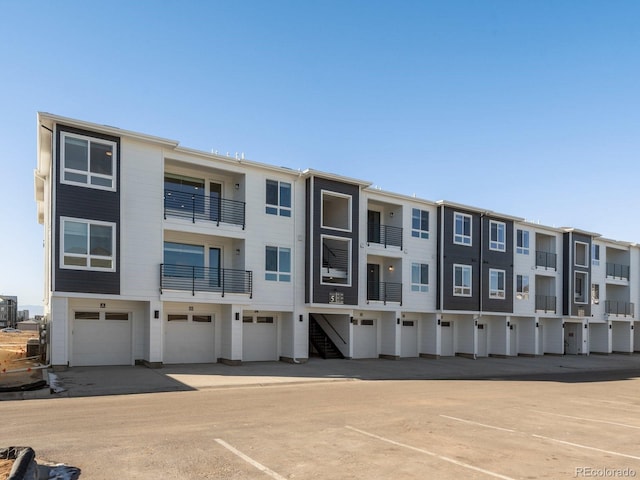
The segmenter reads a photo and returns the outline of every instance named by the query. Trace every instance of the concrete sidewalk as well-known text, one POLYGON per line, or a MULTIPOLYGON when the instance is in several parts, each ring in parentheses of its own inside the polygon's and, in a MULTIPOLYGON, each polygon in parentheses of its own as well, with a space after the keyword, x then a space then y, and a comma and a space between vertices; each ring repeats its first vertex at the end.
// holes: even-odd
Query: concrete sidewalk
POLYGON ((212 364, 169 365, 157 370, 139 366, 89 367, 75 367, 53 374, 51 389, 59 387, 59 393, 51 393, 49 389, 25 392, 0 393, 0 400, 95 396, 198 390, 204 389, 278 385, 299 383, 366 380, 462 380, 469 379, 542 380, 568 382, 586 382, 630 378, 640 376, 640 355, 614 355, 481 358, 475 360, 459 357, 449 357, 436 360, 416 358, 395 360, 370 359, 366 360, 325 360, 314 358, 303 364, 292 364, 281 362, 256 362, 235 366, 212 364))

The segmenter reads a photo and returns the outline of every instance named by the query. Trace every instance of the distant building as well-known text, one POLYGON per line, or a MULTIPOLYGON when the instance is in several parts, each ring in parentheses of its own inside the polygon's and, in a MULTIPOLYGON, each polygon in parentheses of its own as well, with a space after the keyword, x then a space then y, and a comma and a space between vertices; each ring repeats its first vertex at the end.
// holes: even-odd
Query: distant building
POLYGON ((17 322, 21 322, 26 321, 30 319, 30 315, 29 310, 21 310, 17 311, 17 322))
POLYGON ((0 295, 0 328, 11 327, 15 327, 17 320, 17 297, 15 296, 0 295))

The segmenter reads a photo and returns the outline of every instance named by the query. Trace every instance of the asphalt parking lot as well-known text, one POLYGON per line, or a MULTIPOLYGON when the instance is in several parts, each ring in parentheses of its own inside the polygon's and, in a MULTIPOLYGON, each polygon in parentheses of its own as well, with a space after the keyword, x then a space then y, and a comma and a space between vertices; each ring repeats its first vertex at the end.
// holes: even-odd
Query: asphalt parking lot
POLYGON ((178 366, 155 371, 131 367, 104 369, 72 369, 59 375, 69 388, 65 393, 18 401, 5 398, 0 407, 3 416, 2 441, 11 445, 32 445, 40 459, 67 463, 83 469, 81 478, 102 479, 198 478, 221 479, 419 479, 500 478, 504 479, 629 478, 640 477, 640 360, 634 356, 520 359, 444 359, 436 361, 337 361, 333 363, 314 359, 306 365, 254 364, 241 367, 205 366, 178 366), (116 391, 116 375, 120 375, 120 392, 116 391), (535 369, 527 365, 540 359, 535 369))

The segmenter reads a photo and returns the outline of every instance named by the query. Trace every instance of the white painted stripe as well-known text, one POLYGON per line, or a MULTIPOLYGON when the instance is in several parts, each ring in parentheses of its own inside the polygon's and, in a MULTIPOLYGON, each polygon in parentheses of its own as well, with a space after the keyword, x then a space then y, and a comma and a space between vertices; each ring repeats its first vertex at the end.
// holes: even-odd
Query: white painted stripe
POLYGON ((535 434, 532 434, 533 437, 547 440, 571 446, 590 450, 617 456, 634 459, 636 460, 640 460, 640 457, 626 454, 613 451, 610 451, 593 447, 583 445, 561 440, 535 434))
POLYGON ((215 439, 216 442, 224 447, 257 469, 263 472, 273 478, 279 480, 288 480, 282 476, 249 457, 226 442, 221 439, 215 439))
MULTIPOLYGON (((532 437, 542 439, 575 447, 599 452, 622 457, 640 460, 640 457, 613 451, 606 450, 575 443, 535 434, 530 434, 532 437)), ((526 433, 513 430, 504 429, 497 427, 454 417, 445 417, 465 423, 473 424, 484 427, 494 429, 504 430, 512 433, 528 435, 526 433)))
POLYGON ((455 417, 453 417, 445 415, 438 415, 441 417, 451 419, 457 421, 466 423, 476 425, 501 431, 503 431, 511 433, 519 433, 514 430, 509 429, 500 427, 493 426, 472 421, 455 417))
POLYGON ((449 462, 462 467, 486 474, 487 475, 505 480, 516 480, 511 477, 506 476, 465 463, 430 451, 405 444, 368 432, 347 425, 346 428, 359 433, 396 446, 408 449, 431 456, 444 461, 449 462))
POLYGON ((553 413, 551 412, 540 411, 536 410, 531 410, 534 412, 566 418, 586 421, 598 423, 602 423, 612 425, 635 429, 640 429, 640 426, 636 426, 627 424, 620 423, 582 417, 573 416, 553 413))

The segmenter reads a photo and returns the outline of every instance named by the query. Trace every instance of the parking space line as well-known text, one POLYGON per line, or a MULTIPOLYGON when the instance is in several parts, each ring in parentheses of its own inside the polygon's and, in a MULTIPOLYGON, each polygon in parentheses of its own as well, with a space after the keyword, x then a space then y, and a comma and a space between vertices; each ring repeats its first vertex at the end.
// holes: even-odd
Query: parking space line
POLYGON ((440 417, 446 418, 470 424, 472 424, 501 431, 503 431, 511 433, 518 433, 517 431, 510 429, 479 423, 477 422, 450 416, 444 415, 441 414, 440 417))
POLYGON ((257 469, 263 472, 273 478, 279 480, 286 480, 286 478, 282 476, 265 466, 254 460, 226 442, 221 439, 215 439, 216 442, 236 455, 257 469))
POLYGON ((353 427, 347 425, 346 428, 366 436, 368 436, 393 445, 411 450, 428 455, 441 460, 452 463, 456 465, 482 473, 497 478, 505 480, 515 480, 513 478, 483 469, 454 459, 449 457, 443 456, 433 452, 396 441, 353 427))
POLYGON ((487 428, 505 430, 513 433, 525 435, 529 435, 535 438, 542 439, 579 448, 595 451, 621 457, 630 458, 636 460, 640 460, 640 457, 613 451, 606 450, 594 447, 561 440, 550 437, 534 434, 529 434, 515 430, 501 429, 503 428, 484 424, 460 418, 441 415, 439 416, 444 417, 457 421, 465 423, 473 424, 487 428))
POLYGON ((533 412, 567 418, 592 422, 601 423, 635 429, 640 429, 640 426, 636 426, 632 425, 608 421, 575 416, 559 414, 555 413, 535 410, 532 410, 533 412))

